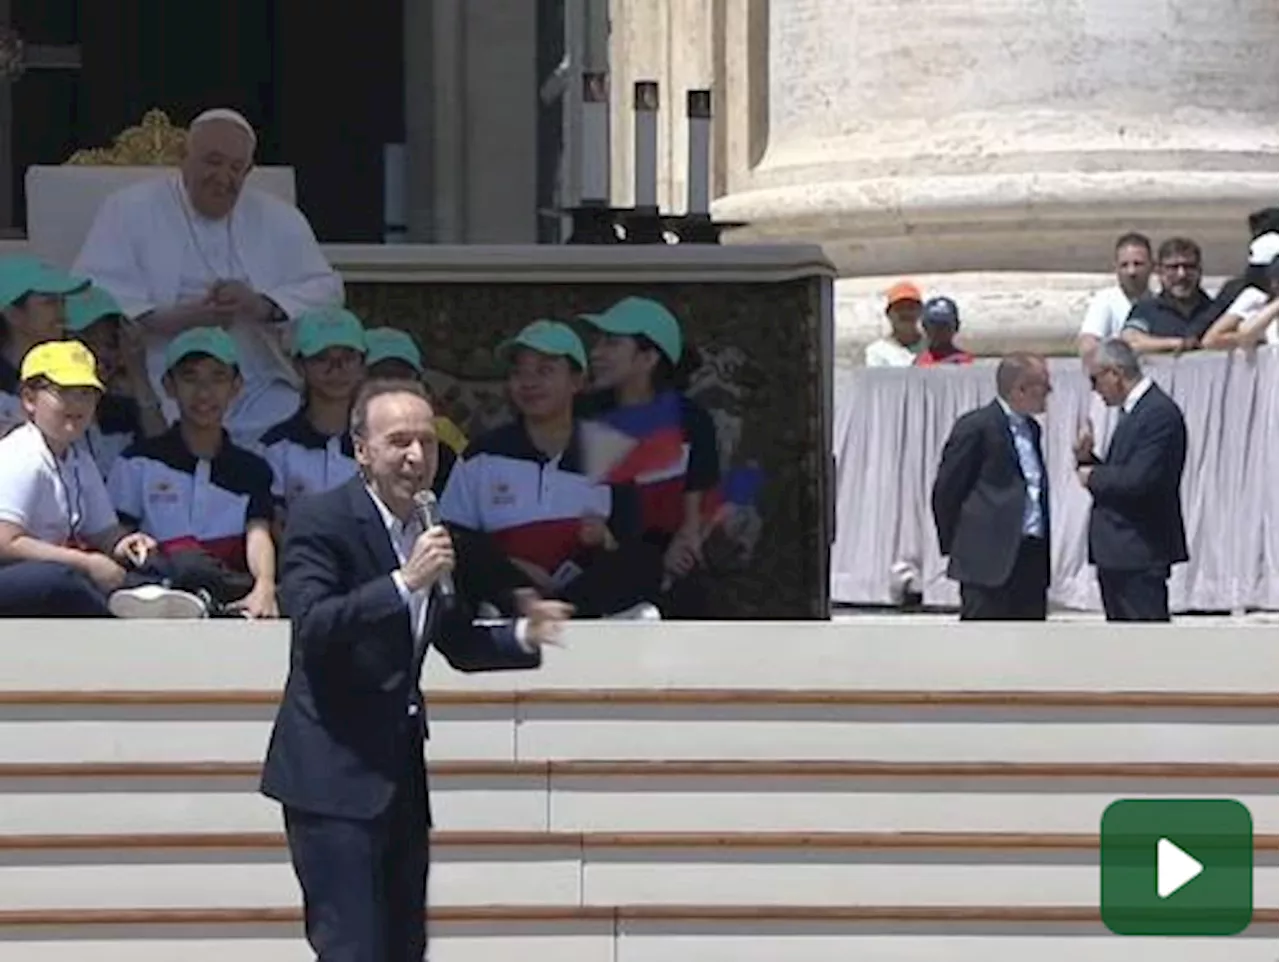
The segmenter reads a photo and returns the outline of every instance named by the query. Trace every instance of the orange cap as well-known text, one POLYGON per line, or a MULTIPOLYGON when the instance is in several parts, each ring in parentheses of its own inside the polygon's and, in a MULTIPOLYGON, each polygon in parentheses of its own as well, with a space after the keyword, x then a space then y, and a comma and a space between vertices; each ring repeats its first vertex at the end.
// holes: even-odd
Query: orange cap
POLYGON ((914 284, 908 281, 899 281, 889 288, 886 294, 886 307, 891 307, 895 304, 904 301, 914 301, 922 304, 923 299, 920 289, 914 284))

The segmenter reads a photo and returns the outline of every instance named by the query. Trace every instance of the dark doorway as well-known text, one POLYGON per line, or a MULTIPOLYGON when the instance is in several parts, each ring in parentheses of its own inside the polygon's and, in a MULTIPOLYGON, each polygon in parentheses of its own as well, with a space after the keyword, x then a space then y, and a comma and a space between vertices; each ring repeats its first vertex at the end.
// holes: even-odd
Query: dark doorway
POLYGON ((228 105, 243 112, 259 131, 259 163, 292 165, 296 170, 299 202, 322 241, 379 242, 383 239, 384 150, 404 140, 402 0, 369 0, 356 15, 327 16, 310 0, 219 0, 215 3, 188 3, 181 0, 0 0, 0 7, 29 44, 78 46, 79 69, 30 69, 10 90, 11 130, 0 129, 0 137, 11 141, 9 192, 13 226, 25 228, 21 181, 27 165, 62 163, 76 148, 103 146, 153 108, 163 109, 176 125, 184 125, 201 110, 228 105))
POLYGON ((177 125, 183 125, 199 112, 211 106, 231 106, 241 111, 260 131, 259 160, 265 163, 280 162, 276 139, 274 46, 275 0, 221 0, 215 3, 190 3, 179 0, 79 0, 80 30, 83 45, 79 131, 83 142, 104 146, 118 132, 139 122, 147 109, 163 109, 177 125))
POLYGON ((10 26, 21 38, 26 51, 27 70, 15 80, 10 81, 0 93, 7 101, 8 127, 0 120, 0 172, 0 189, 6 193, 0 205, 0 234, 11 232, 20 235, 25 229, 24 173, 31 164, 56 163, 66 159, 77 146, 77 121, 79 114, 79 79, 78 70, 80 25, 78 15, 79 0, 0 0, 0 27, 10 26))

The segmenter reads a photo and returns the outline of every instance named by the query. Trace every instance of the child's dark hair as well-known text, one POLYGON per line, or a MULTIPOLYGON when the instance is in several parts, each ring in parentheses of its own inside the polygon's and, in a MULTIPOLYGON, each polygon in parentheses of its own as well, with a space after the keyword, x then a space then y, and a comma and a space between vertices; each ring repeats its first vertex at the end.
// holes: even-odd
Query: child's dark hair
POLYGON ((643 335, 632 335, 639 349, 653 351, 658 354, 658 361, 652 372, 652 384, 656 393, 666 390, 684 391, 688 388, 692 375, 701 364, 701 357, 697 349, 686 343, 678 363, 673 363, 654 341, 643 335))

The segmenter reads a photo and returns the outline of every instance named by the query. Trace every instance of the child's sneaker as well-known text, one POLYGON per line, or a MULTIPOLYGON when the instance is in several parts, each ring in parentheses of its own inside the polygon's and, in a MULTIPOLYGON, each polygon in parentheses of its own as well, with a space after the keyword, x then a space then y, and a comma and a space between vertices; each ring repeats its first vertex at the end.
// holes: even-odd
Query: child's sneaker
POLYGON ((208 608, 204 601, 195 594, 159 585, 143 585, 138 587, 118 590, 112 593, 108 600, 108 608, 114 617, 123 619, 180 620, 202 619, 208 616, 208 608))

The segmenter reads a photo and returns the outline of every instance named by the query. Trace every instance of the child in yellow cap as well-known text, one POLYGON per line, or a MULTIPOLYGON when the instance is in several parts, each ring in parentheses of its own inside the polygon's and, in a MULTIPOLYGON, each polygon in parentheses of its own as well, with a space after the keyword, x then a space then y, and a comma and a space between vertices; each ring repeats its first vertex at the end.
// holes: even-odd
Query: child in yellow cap
MULTIPOLYGON (((156 551, 156 541, 144 533, 130 533, 120 524, 99 471, 89 455, 77 446, 91 422, 104 389, 92 353, 78 341, 49 341, 33 347, 22 360, 19 372, 19 395, 26 421, 0 441, 0 617, 111 617, 118 597, 153 578, 137 575, 156 551)), ((205 608, 197 597, 154 584, 145 584, 154 602, 150 617, 201 617, 205 608)))

